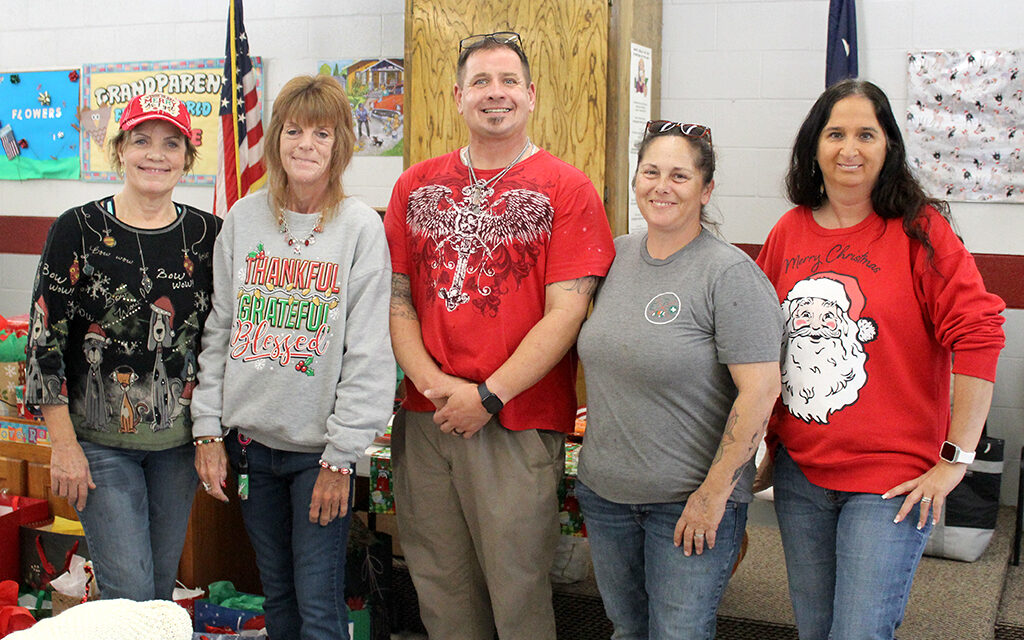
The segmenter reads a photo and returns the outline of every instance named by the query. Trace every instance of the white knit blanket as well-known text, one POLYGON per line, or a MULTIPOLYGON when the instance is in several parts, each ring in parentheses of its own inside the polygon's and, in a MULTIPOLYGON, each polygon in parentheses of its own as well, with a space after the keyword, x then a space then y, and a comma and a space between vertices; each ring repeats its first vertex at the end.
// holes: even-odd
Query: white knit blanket
POLYGON ((193 635, 191 619, 185 609, 173 602, 158 600, 139 602, 123 599, 92 601, 77 605, 52 618, 41 620, 31 628, 8 635, 5 640, 190 640, 193 635))

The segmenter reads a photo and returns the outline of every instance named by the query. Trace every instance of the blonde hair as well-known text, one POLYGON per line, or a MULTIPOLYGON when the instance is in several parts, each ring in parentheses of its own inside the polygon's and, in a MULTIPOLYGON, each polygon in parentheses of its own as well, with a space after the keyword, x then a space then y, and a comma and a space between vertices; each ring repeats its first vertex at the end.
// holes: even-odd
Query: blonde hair
MULTIPOLYGON (((107 143, 107 150, 108 158, 112 167, 119 177, 124 178, 124 167, 120 157, 121 152, 128 141, 131 130, 118 129, 117 134, 107 143)), ((184 139, 186 147, 185 152, 184 172, 189 174, 199 154, 199 151, 190 138, 175 128, 175 132, 179 134, 184 139)))
POLYGON ((288 203, 288 177, 284 170, 280 154, 280 138, 285 122, 291 121, 305 127, 325 126, 334 128, 335 141, 328 168, 328 185, 320 206, 325 222, 333 218, 345 196, 342 185, 341 177, 352 157, 356 140, 353 128, 353 119, 351 107, 345 91, 333 77, 324 75, 297 76, 286 83, 275 100, 264 149, 264 160, 268 175, 268 190, 271 207, 277 217, 281 217, 288 203))

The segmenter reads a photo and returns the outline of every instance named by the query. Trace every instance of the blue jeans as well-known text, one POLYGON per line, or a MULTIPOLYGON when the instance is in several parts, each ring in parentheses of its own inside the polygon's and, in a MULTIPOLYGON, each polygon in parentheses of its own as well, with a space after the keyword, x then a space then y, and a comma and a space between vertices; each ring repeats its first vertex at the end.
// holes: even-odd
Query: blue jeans
POLYGON ((786 560, 790 594, 801 640, 891 640, 902 620, 915 572, 932 527, 930 518, 924 530, 917 529, 920 513, 916 506, 900 524, 894 524, 893 519, 903 503, 903 495, 884 501, 879 494, 858 493, 829 490, 812 484, 781 445, 776 452, 774 467, 774 499, 786 560))
POLYGON ((90 490, 85 508, 78 511, 94 566, 101 595, 104 599, 123 598, 134 600, 171 599, 198 479, 194 467, 194 451, 191 443, 161 451, 144 451, 109 447, 82 440, 80 444, 88 461, 95 489, 90 490))
MULTIPOLYGON (((249 475, 249 499, 240 502, 244 524, 254 550, 266 601, 264 605, 268 635, 275 640, 348 640, 348 616, 344 595, 346 555, 353 492, 350 484, 349 507, 346 515, 324 526, 308 521, 313 488, 320 472, 319 454, 294 452, 272 449, 253 441, 246 446, 249 475)), ((242 449, 233 430, 224 440, 233 469, 237 471, 242 449)))
POLYGON ((686 503, 619 504, 605 500, 577 479, 576 493, 586 523, 596 579, 607 614, 614 626, 613 640, 667 640, 676 639, 697 640, 714 638, 716 629, 716 613, 739 550, 746 525, 747 505, 729 501, 718 528, 715 548, 688 557, 673 542, 674 529, 686 503))

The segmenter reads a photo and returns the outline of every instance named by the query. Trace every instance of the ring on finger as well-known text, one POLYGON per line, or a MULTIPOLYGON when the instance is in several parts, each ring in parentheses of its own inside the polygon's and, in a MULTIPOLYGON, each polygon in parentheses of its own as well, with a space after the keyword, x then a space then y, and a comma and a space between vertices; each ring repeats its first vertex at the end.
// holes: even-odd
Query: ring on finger
POLYGON ((933 499, 931 497, 926 496, 922 497, 920 501, 923 503, 931 503, 933 499))
POLYGON ((694 536, 695 538, 699 538, 703 539, 705 536, 705 534, 703 533, 695 533, 694 536))
POLYGON ((460 436, 464 435, 464 431, 462 431, 456 428, 453 428, 452 433, 453 435, 460 436))
POLYGON ((212 490, 212 485, 207 482, 203 481, 202 484, 204 491, 208 492, 212 490))

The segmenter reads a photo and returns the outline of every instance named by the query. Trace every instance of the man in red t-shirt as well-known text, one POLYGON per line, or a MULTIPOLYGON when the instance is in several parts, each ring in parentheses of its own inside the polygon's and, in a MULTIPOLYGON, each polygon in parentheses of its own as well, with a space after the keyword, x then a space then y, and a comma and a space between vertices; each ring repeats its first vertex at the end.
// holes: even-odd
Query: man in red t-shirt
POLYGON ((407 396, 391 435, 399 534, 419 598, 421 616, 431 638, 491 640, 496 628, 501 639, 554 640, 555 630, 548 575, 558 539, 557 489, 564 467, 563 435, 573 429, 575 409, 576 337, 599 279, 605 275, 615 253, 602 202, 586 175, 531 143, 526 131, 536 92, 518 34, 506 32, 469 37, 461 41, 454 100, 469 129, 469 143, 463 148, 413 166, 399 177, 384 220, 393 264, 391 334, 396 356, 407 377, 407 396))

